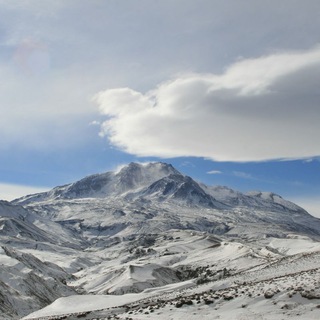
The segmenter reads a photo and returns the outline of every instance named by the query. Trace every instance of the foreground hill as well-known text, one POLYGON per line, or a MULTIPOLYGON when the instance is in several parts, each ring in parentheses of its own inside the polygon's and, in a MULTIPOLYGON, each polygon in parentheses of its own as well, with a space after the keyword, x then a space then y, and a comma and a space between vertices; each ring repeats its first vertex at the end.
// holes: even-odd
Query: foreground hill
MULTIPOLYGON (((250 299, 261 293, 261 286, 266 291, 272 287, 263 284, 282 276, 281 290, 273 295, 280 298, 280 293, 286 291, 290 283, 309 287, 302 290, 317 290, 318 283, 310 278, 318 271, 320 263, 319 252, 320 220, 308 214, 305 210, 275 194, 266 192, 252 192, 244 194, 222 186, 206 186, 182 174, 170 165, 163 163, 151 163, 145 164, 131 163, 117 171, 89 176, 79 181, 55 188, 48 192, 25 196, 10 203, 0 202, 0 213, 3 233, 0 238, 2 247, 1 262, 7 273, 1 280, 0 296, 7 303, 0 308, 6 320, 22 316, 45 306, 57 298, 63 297, 47 308, 26 318, 59 317, 77 318, 77 312, 88 312, 87 319, 99 318, 103 319, 111 316, 109 306, 119 307, 115 313, 118 317, 143 319, 147 318, 152 304, 164 309, 158 315, 167 319, 173 316, 168 305, 178 303, 180 298, 192 300, 193 306, 199 302, 199 308, 210 317, 211 311, 205 301, 214 292, 222 299, 218 305, 223 309, 228 300, 222 297, 228 292, 237 297, 246 305, 252 302, 252 308, 247 310, 259 309, 259 300, 250 299), (31 279, 34 273, 38 277, 40 294, 25 298, 31 288, 31 279), (146 302, 145 307, 136 307, 131 313, 120 305, 132 303, 142 306, 141 298, 146 302), (74 293, 83 295, 81 305, 74 302, 81 298, 74 293), (303 284, 302 273, 307 272, 306 279, 310 279, 303 284), (100 295, 93 299, 84 294, 100 295), (43 279, 53 279, 45 283, 47 287, 43 286, 43 279), (240 289, 246 293, 251 292, 251 297, 246 294, 240 294, 240 289), (18 267, 9 273, 13 265, 18 267), (26 261, 33 261, 31 266, 26 261), (194 297, 199 294, 199 301, 194 297), (219 292, 224 288, 226 293, 219 292)), ((221 319, 232 319, 231 313, 221 313, 221 319)), ((315 297, 308 311, 319 301, 315 297)), ((181 312, 181 317, 186 317, 188 313, 181 312)), ((303 307, 305 298, 301 296, 303 307)))

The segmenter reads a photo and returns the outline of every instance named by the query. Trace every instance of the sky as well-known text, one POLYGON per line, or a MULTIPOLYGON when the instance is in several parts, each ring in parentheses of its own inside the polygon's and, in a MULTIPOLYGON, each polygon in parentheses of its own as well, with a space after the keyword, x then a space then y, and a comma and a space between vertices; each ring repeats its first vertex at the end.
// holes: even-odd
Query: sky
POLYGON ((0 0, 0 199, 10 200, 23 195, 38 192, 78 180, 87 175, 111 170, 131 161, 162 161, 171 163, 181 172, 209 185, 223 185, 245 192, 251 190, 272 191, 304 207, 312 214, 320 217, 320 21, 320 2, 316 0, 301 1, 213 0, 54 0, 0 0))

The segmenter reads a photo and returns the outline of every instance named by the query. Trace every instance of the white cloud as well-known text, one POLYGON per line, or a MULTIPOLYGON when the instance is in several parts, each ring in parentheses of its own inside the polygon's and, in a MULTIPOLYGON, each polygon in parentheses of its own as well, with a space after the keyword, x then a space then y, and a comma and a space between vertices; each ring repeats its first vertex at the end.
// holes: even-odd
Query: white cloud
MULTIPOLYGON (((87 140, 91 130, 87 124, 97 117, 97 113, 90 102, 91 93, 98 89, 94 86, 88 86, 85 79, 79 75, 76 70, 68 69, 65 74, 52 70, 41 70, 48 67, 32 60, 31 65, 23 66, 15 66, 11 59, 7 66, 0 61, 0 111, 1 115, 0 122, 0 150, 7 149, 18 146, 31 149, 48 149, 82 145, 87 140)), ((25 62, 19 59, 19 63, 25 62)))
POLYGON ((5 200, 10 201, 17 198, 30 194, 32 194, 46 191, 50 188, 42 187, 37 187, 22 185, 11 184, 5 183, 0 183, 0 200, 5 200))
POLYGON ((210 170, 212 171, 208 171, 207 174, 222 174, 222 172, 218 170, 210 170))
POLYGON ((175 157, 180 156, 196 156, 205 157, 219 161, 256 161, 285 158, 306 158, 320 155, 320 145, 317 140, 320 135, 320 117, 318 84, 320 83, 320 46, 311 50, 295 52, 280 53, 253 59, 244 60, 231 65, 222 75, 210 74, 189 74, 163 83, 145 94, 126 88, 111 89, 98 93, 94 99, 98 104, 101 112, 109 118, 101 125, 101 135, 107 136, 111 143, 129 153, 141 156, 175 157))

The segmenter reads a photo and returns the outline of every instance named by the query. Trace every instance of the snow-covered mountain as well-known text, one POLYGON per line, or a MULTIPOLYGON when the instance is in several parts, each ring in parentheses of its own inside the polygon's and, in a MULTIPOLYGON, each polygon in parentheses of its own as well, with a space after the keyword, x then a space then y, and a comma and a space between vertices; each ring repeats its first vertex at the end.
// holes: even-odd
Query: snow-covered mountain
POLYGON ((147 187, 154 182, 171 174, 175 174, 180 175, 178 171, 174 169, 171 165, 163 163, 149 163, 143 164, 135 163, 131 163, 128 165, 123 167, 118 171, 92 175, 73 183, 55 188, 48 192, 41 193, 25 197, 15 202, 25 204, 29 202, 49 200, 85 198, 98 198, 113 197, 126 194, 128 192, 134 190, 136 191, 144 187, 147 187))
POLYGON ((235 207, 241 206, 266 208, 302 212, 306 212, 300 207, 290 202, 285 200, 280 196, 273 193, 265 192, 253 191, 246 194, 221 186, 207 186, 201 183, 199 184, 191 178, 182 174, 169 164, 158 162, 156 163, 132 163, 123 167, 118 171, 92 175, 73 183, 52 189, 51 191, 28 196, 17 199, 14 203, 25 205, 29 203, 45 202, 50 200, 71 199, 98 198, 105 198, 126 197, 131 200, 139 198, 160 201, 174 199, 194 205, 222 208, 235 207))
POLYGON ((55 188, 50 191, 17 199, 14 203, 22 205, 37 212, 45 218, 56 221, 74 231, 80 232, 87 238, 95 238, 97 234, 107 237, 116 235, 121 236, 126 236, 137 233, 153 233, 153 230, 167 231, 173 228, 197 230, 221 234, 227 233, 247 235, 248 225, 256 224, 257 233, 262 236, 272 233, 281 235, 285 232, 298 231, 307 235, 320 236, 320 221, 308 214, 305 210, 275 194, 266 192, 253 192, 246 194, 224 187, 219 186, 213 187, 198 183, 191 178, 180 173, 169 164, 161 163, 151 163, 145 164, 131 163, 116 172, 110 172, 89 176, 75 183, 55 188))
MULTIPOLYGON (((0 254, 0 263, 6 271, 0 281, 0 295, 6 303, 0 309, 6 319, 26 314, 44 306, 59 297, 77 294, 122 295, 120 301, 135 301, 161 295, 161 299, 168 299, 170 291, 179 295, 182 289, 194 290, 204 283, 215 287, 219 281, 238 275, 237 282, 249 277, 263 281, 275 275, 281 276, 292 274, 285 259, 290 256, 297 264, 289 266, 295 273, 317 268, 320 262, 320 255, 316 255, 320 248, 320 220, 308 214, 305 210, 275 194, 266 192, 251 192, 246 194, 221 186, 206 186, 181 173, 169 164, 159 162, 145 164, 131 163, 114 172, 92 175, 73 183, 55 188, 48 192, 25 196, 10 203, 0 201, 0 244, 2 248, 0 254), (28 292, 34 292, 34 283, 39 289, 40 295, 31 294, 27 301, 28 292), (260 276, 268 268, 273 271, 260 276)), ((66 310, 57 310, 55 303, 52 310, 37 313, 28 318, 37 318, 49 312, 50 317, 56 314, 66 316, 66 310)), ((89 306, 84 304, 80 311, 101 309, 101 305, 89 306)), ((73 315, 78 310, 76 306, 72 310, 73 315)), ((65 300, 60 300, 59 305, 64 305, 65 300)))

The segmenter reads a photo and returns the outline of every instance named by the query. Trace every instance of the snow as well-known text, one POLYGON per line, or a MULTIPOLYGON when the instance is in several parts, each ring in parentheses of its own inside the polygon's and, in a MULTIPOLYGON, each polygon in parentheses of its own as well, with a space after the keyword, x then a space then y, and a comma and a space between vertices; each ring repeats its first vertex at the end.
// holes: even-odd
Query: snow
POLYGON ((269 246, 275 249, 282 254, 289 255, 294 255, 300 253, 309 252, 320 251, 320 243, 314 241, 307 237, 303 237, 299 236, 293 237, 288 236, 288 238, 284 239, 274 239, 270 242, 269 246))
POLYGON ((3 266, 13 267, 20 263, 19 262, 19 261, 6 255, 6 254, 3 248, 1 246, 0 248, 0 265, 3 266))
POLYGON ((88 311, 104 309, 122 305, 128 303, 136 301, 142 298, 141 295, 128 294, 121 296, 108 296, 83 295, 71 296, 57 299, 54 303, 40 311, 35 312, 22 319, 29 319, 55 315, 67 314, 88 311))
POLYGON ((103 310, 126 305, 165 293, 170 293, 182 289, 187 288, 191 285, 190 281, 182 283, 167 285, 160 288, 147 289, 141 293, 134 294, 114 295, 79 295, 60 298, 50 305, 23 318, 24 319, 36 319, 42 317, 62 315, 84 312, 89 311, 103 310))

